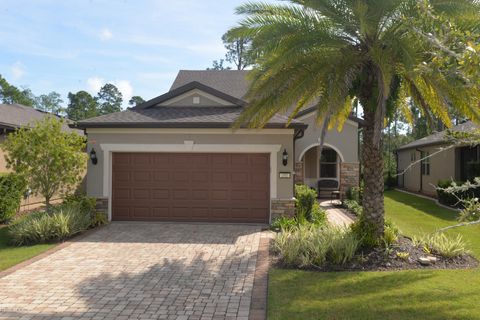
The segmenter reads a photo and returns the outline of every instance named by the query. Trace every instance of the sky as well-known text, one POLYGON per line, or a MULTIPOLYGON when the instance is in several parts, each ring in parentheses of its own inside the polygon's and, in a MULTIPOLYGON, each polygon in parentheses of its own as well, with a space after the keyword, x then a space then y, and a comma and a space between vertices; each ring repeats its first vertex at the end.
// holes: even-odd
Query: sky
POLYGON ((66 105, 68 92, 83 90, 96 94, 101 86, 107 82, 115 84, 123 94, 125 106, 132 95, 139 95, 147 100, 167 92, 179 69, 205 69, 212 65, 212 61, 223 58, 225 53, 221 37, 229 28, 236 25, 242 17, 235 15, 235 8, 245 0, 82 0, 0 0, 0 73, 10 83, 19 87, 28 87, 37 95, 54 91, 61 94, 66 105))

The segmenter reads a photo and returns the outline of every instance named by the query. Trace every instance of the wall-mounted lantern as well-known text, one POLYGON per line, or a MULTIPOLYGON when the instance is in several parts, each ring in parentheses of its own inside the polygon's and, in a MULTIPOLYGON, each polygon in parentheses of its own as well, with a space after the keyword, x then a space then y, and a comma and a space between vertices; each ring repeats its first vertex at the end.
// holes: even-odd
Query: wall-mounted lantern
POLYGON ((98 159, 96 153, 96 152, 93 147, 90 152, 90 159, 93 165, 96 165, 98 163, 98 159))
POLYGON ((288 154, 285 148, 282 155, 282 162, 285 167, 288 163, 288 154))

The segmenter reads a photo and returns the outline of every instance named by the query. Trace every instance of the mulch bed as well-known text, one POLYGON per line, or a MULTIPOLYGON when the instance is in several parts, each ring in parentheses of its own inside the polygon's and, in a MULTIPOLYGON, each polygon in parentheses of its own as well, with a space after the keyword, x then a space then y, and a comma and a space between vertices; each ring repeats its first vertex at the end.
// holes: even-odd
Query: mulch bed
MULTIPOLYGON (((404 237, 399 237, 398 242, 394 245, 388 251, 383 248, 377 248, 372 250, 360 252, 354 260, 342 266, 328 265, 316 268, 307 268, 307 270, 324 271, 382 271, 420 269, 465 269, 478 267, 479 263, 472 255, 465 255, 449 259, 443 257, 435 254, 428 254, 420 247, 414 246, 411 239, 404 237), (436 261, 426 266, 418 261, 420 257, 435 257, 436 261), (401 258, 397 253, 401 255, 408 252, 408 257, 401 258)), ((292 268, 282 263, 280 258, 271 252, 272 261, 272 265, 281 268, 292 268)))

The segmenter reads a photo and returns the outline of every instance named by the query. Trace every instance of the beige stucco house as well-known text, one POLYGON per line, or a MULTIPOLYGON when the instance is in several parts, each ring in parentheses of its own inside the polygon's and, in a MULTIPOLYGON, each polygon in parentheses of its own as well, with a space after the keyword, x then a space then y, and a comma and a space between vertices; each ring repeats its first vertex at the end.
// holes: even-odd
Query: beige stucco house
POLYGON ((97 164, 89 161, 87 179, 87 194, 99 198, 110 220, 211 221, 269 223, 274 215, 291 214, 294 206, 294 183, 306 183, 315 188, 319 180, 328 179, 337 181, 341 192, 358 183, 358 119, 352 118, 347 121, 342 132, 329 130, 325 140, 324 157, 319 157, 318 151, 320 128, 315 124, 314 109, 306 109, 287 126, 287 116, 277 114, 261 129, 232 129, 232 125, 248 103, 245 97, 248 88, 247 71, 180 71, 168 92, 128 110, 80 121, 76 126, 85 130, 88 137, 88 151, 97 164))
MULTIPOLYGON (((446 131, 441 131, 433 134, 405 145, 397 149, 397 171, 401 173, 398 177, 398 186, 409 191, 421 193, 436 197, 436 191, 435 187, 440 180, 446 180, 465 181, 472 178, 475 175, 469 167, 480 161, 480 147, 461 146, 449 147, 445 139, 445 135, 446 131), (418 161, 423 158, 427 159, 423 161, 418 161)), ((450 130, 467 132, 480 128, 472 122, 469 121, 454 127, 450 130)))

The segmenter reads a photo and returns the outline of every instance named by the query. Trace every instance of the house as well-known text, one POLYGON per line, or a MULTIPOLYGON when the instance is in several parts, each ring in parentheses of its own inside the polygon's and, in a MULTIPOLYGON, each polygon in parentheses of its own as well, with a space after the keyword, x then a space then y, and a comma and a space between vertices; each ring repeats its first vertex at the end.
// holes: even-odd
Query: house
POLYGON ((110 220, 210 221, 268 223, 273 216, 294 213, 294 183, 306 183, 316 188, 318 180, 328 179, 337 181, 341 191, 358 184, 359 174, 358 145, 358 120, 354 118, 348 119, 342 132, 328 130, 322 158, 318 153, 320 129, 316 126, 314 109, 306 109, 287 126, 287 116, 277 114, 261 129, 232 129, 232 125, 248 103, 245 97, 249 84, 246 78, 248 71, 221 70, 193 71, 181 70, 168 92, 128 110, 79 121, 76 126, 85 130, 88 137, 88 151, 94 160, 89 162, 87 177, 87 194, 98 198, 101 209, 106 211, 110 220))
MULTIPOLYGON (((47 117, 52 116, 52 114, 35 109, 34 108, 18 104, 0 104, 0 145, 4 142, 7 136, 19 128, 26 127, 37 121, 40 121, 47 117)), ((22 201, 20 211, 32 209, 44 203, 44 198, 31 194, 22 201)), ((6 163, 4 155, 4 151, 0 147, 0 174, 11 171, 6 167, 6 163)), ((74 130, 79 134, 83 134, 83 132, 78 130, 72 129, 65 124, 63 129, 69 131, 74 130)))
MULTIPOLYGON (((448 180, 465 181, 479 175, 478 167, 480 162, 480 147, 460 146, 450 147, 445 138, 446 131, 441 131, 412 142, 405 145, 397 149, 397 172, 402 173, 398 177, 398 186, 409 191, 421 193, 431 196, 436 196, 436 186, 440 180, 448 180), (424 158, 426 160, 418 161, 424 158)), ((469 121, 453 127, 452 131, 468 132, 479 128, 479 126, 469 121)))

